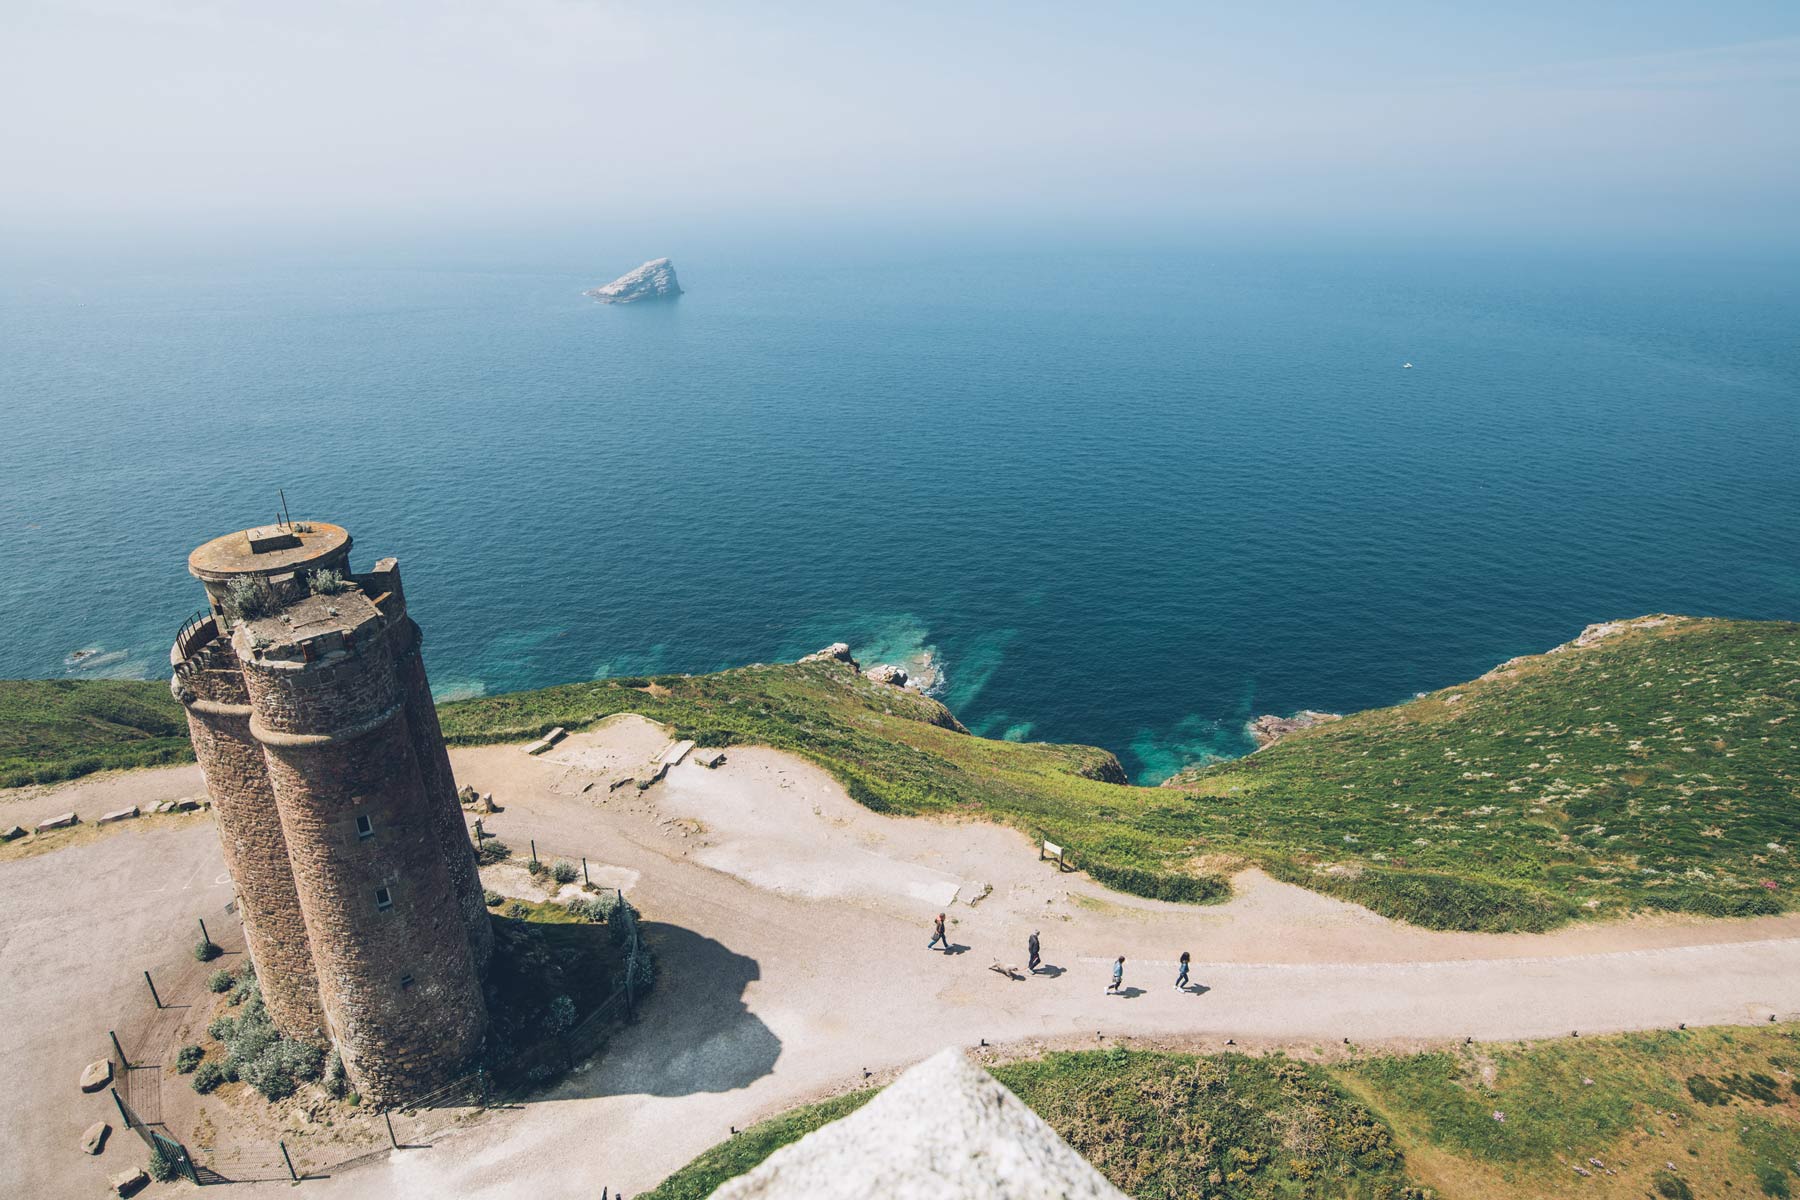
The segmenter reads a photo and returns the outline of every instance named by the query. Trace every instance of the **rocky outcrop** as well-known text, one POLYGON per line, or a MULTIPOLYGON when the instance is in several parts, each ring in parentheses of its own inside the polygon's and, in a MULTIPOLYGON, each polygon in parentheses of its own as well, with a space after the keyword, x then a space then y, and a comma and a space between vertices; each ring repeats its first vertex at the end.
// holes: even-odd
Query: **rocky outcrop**
POLYGON ((879 664, 866 671, 866 678, 873 682, 899 687, 907 686, 909 678, 907 671, 901 667, 890 664, 879 664))
POLYGON ((1092 758, 1076 767, 1076 774, 1089 779, 1111 784, 1124 785, 1129 783, 1129 779, 1121 763, 1112 752, 1096 747, 1090 749, 1092 758))
POLYGON ((1484 680, 1506 673, 1521 665, 1546 656, 1584 649, 1624 633, 1691 622, 1694 618, 1665 614, 1651 614, 1634 618, 1594 623, 1586 626, 1576 638, 1538 654, 1516 656, 1501 663, 1482 676, 1484 680))
POLYGON ((1248 723, 1248 730, 1259 750, 1291 734, 1341 719, 1341 714, 1312 710, 1302 710, 1288 717, 1262 715, 1248 723))
POLYGON ((682 294, 671 260, 666 257, 647 262, 606 285, 588 290, 584 294, 603 303, 622 304, 650 300, 671 300, 682 294))
POLYGON ((954 1049, 947 1049, 909 1070, 862 1108, 775 1152, 754 1170, 719 1187, 713 1200, 847 1200, 878 1196, 913 1196, 960 1200, 1021 1200, 1060 1196, 1078 1200, 1124 1200, 1124 1196, 1017 1097, 954 1049))
POLYGON ((848 643, 837 642, 796 661, 801 664, 817 662, 836 661, 846 663, 860 671, 859 663, 852 657, 848 643))

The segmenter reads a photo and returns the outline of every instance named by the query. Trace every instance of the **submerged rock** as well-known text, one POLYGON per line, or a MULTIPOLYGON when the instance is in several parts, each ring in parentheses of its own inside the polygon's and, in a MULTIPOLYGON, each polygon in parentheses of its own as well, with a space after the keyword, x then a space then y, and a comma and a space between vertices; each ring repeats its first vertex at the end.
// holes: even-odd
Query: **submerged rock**
POLYGON ((604 286, 588 290, 583 294, 604 303, 630 303, 644 300, 672 299, 682 294, 671 259, 664 257, 649 261, 604 286))

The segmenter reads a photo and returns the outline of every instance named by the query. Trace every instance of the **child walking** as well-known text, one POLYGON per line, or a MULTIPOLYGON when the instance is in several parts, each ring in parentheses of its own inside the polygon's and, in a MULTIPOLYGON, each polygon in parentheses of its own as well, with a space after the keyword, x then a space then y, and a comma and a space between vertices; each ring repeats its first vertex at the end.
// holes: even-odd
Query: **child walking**
POLYGON ((1189 984, 1190 958, 1189 952, 1183 951, 1180 956, 1178 974, 1174 986, 1176 990, 1185 990, 1189 984))
POLYGON ((1121 955, 1115 961, 1113 965, 1111 982, 1107 990, 1107 994, 1118 993, 1121 989, 1125 958, 1121 955))

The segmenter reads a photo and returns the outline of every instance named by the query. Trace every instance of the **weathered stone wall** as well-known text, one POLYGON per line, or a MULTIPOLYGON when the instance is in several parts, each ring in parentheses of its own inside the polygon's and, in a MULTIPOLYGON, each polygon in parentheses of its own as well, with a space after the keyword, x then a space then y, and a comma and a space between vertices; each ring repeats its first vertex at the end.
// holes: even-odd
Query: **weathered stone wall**
POLYGON ((246 661, 244 676, 255 715, 251 725, 261 741, 314 957, 326 1025, 361 1093, 377 1103, 412 1096, 457 1075, 480 1046, 487 1015, 461 907, 440 833, 440 818, 419 763, 389 636, 359 636, 348 652, 299 666, 246 661), (369 817, 373 834, 360 837, 356 817, 369 817), (386 889, 392 906, 380 908, 377 889, 386 889))
POLYGON ((440 844, 447 864, 478 975, 484 977, 492 950, 492 929, 474 852, 457 795, 457 788, 428 683, 421 652, 422 632, 408 617, 395 625, 397 670, 402 683, 406 716, 440 844))
POLYGON ((262 747, 250 733, 248 695, 228 651, 221 656, 215 651, 216 667, 189 673, 177 680, 186 705, 191 739, 206 782, 227 867, 234 882, 247 944, 273 1022, 284 1035, 321 1046, 325 1041, 323 1016, 310 945, 292 873, 286 842, 267 774, 262 747))

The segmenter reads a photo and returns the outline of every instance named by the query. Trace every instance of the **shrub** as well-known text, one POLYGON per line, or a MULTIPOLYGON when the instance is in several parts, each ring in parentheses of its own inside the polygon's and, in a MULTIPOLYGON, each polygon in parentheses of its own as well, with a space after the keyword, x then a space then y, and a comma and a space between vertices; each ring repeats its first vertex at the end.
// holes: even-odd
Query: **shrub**
POLYGON ((487 907, 497 907, 503 903, 504 897, 499 893, 491 889, 486 889, 484 892, 484 901, 487 907))
POLYGON ((219 1016, 209 1023, 206 1029, 207 1036, 222 1043, 229 1041, 237 1024, 237 1019, 230 1016, 219 1016))
POLYGON ((530 906, 521 901, 515 900, 506 905, 505 914, 509 917, 515 919, 523 919, 530 913, 530 906))
POLYGON ((223 952, 219 946, 208 939, 203 938, 193 946, 193 955, 196 960, 202 962, 208 962, 220 956, 223 952))
POLYGON ((650 679, 640 676, 626 676, 612 679, 610 683, 615 687, 635 689, 642 689, 648 687, 650 683, 650 679))
POLYGON ((177 1163, 158 1145, 151 1153, 146 1169, 151 1178, 158 1182, 168 1182, 177 1176, 177 1163))
POLYGON ((177 1073, 186 1074, 193 1072, 200 1064, 204 1057, 204 1051, 200 1046, 191 1044, 181 1048, 178 1052, 176 1059, 177 1073))
POLYGON ((571 884, 580 876, 580 870, 572 861, 565 859, 558 859, 551 868, 551 873, 556 882, 560 884, 571 884))
POLYGON ((270 1100, 279 1100, 293 1094, 298 1082, 319 1078, 324 1060, 324 1053, 311 1045, 278 1037, 266 1045, 259 1053, 240 1068, 240 1078, 270 1100))
POLYGON ((565 995, 558 995, 550 1001, 545 1018, 545 1028, 551 1035, 561 1035, 575 1024, 576 1010, 573 1000, 565 995))
POLYGON ((231 972, 221 968, 208 976, 207 985, 210 992, 221 994, 227 992, 232 988, 235 981, 231 972))
POLYGON ((1229 895, 1229 884, 1217 875, 1185 875, 1161 873, 1133 867, 1112 866, 1099 863, 1086 865, 1087 873, 1097 881, 1116 890, 1139 896, 1167 901, 1199 904, 1221 901, 1229 895))
POLYGON ((221 1063, 214 1061, 202 1062, 193 1074, 192 1087, 197 1093, 204 1094, 210 1093, 223 1083, 228 1081, 226 1071, 221 1063))
POLYGON ((353 585, 341 570, 328 568, 313 572, 309 579, 309 588, 314 595, 336 595, 350 590, 353 585))
POLYGON ((565 906, 568 912, 577 919, 595 923, 604 923, 608 919, 613 903, 611 897, 578 897, 567 902, 565 906))
POLYGON ((260 991, 258 983, 253 974, 247 971, 239 977, 228 999, 228 1003, 235 1006, 241 1004, 254 997, 260 1002, 260 991))
POLYGON ((641 994, 653 985, 655 977, 655 967, 654 960, 650 954, 641 950, 630 958, 627 964, 626 973, 627 980, 634 991, 641 994))
POLYGON ((480 865, 490 865, 502 861, 511 856, 511 850, 505 843, 496 838, 484 838, 477 854, 477 860, 480 865))
POLYGON ((528 871, 534 878, 540 878, 548 873, 549 869, 544 863, 539 860, 533 859, 528 864, 528 871))
POLYGON ((227 614, 236 620, 252 620, 272 614, 279 607, 275 595, 266 582, 259 578, 247 577, 234 580, 228 584, 223 604, 227 614))

